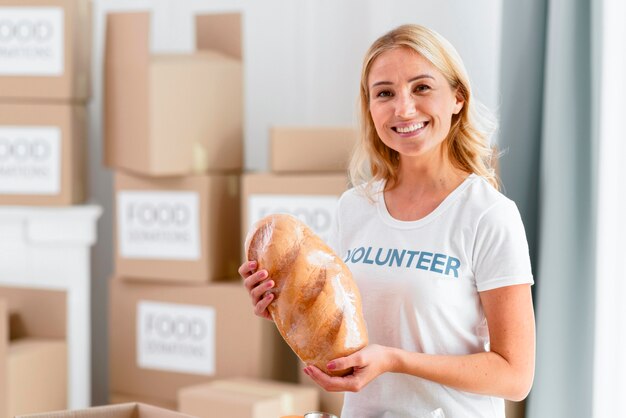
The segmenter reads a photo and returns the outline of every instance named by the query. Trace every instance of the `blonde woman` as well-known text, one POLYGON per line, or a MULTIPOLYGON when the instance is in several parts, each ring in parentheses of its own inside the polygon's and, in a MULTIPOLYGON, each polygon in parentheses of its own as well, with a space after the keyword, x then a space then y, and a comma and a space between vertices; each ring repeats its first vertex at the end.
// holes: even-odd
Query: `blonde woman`
MULTIPOLYGON (((517 206, 498 191, 498 181, 491 165, 493 149, 489 146, 489 121, 474 102, 466 70, 455 48, 438 33, 417 25, 402 25, 376 40, 366 54, 362 71, 361 86, 362 136, 349 168, 354 187, 341 196, 333 245, 349 267, 360 290, 371 345, 352 355, 329 362, 328 369, 354 368, 353 374, 345 377, 330 377, 311 365, 303 371, 327 391, 346 391, 342 418, 384 417, 504 417, 504 399, 517 400, 525 399, 533 382, 535 341, 534 317, 530 287, 533 282, 525 233, 517 206)), ((239 268, 258 315, 268 319, 266 308, 271 302, 271 279, 251 261, 239 268)))

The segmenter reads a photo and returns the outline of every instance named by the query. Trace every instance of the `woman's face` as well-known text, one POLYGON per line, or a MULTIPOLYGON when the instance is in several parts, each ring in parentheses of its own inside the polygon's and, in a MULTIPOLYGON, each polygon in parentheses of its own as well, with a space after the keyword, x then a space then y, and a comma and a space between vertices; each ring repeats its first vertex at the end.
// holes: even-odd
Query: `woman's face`
POLYGON ((402 159, 430 155, 439 150, 450 129, 452 115, 457 113, 462 109, 463 101, 458 98, 441 72, 418 53, 408 48, 401 47, 382 53, 372 64, 367 82, 370 97, 369 108, 377 133, 385 145, 399 153, 402 159))

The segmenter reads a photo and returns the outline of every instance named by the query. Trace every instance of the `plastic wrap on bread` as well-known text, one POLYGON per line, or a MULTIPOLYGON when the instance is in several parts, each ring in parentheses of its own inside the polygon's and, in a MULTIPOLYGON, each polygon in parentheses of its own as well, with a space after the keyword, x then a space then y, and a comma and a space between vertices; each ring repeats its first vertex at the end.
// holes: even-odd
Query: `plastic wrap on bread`
POLYGON ((357 287, 348 268, 332 249, 305 224, 293 216, 284 214, 273 214, 265 217, 254 224, 246 238, 245 249, 248 260, 257 260, 258 268, 267 270, 275 285, 271 291, 276 295, 268 309, 281 335, 303 362, 314 365, 329 375, 342 376, 351 373, 350 369, 329 371, 326 367, 328 361, 354 353, 368 344, 367 332, 362 313, 361 298, 357 287))

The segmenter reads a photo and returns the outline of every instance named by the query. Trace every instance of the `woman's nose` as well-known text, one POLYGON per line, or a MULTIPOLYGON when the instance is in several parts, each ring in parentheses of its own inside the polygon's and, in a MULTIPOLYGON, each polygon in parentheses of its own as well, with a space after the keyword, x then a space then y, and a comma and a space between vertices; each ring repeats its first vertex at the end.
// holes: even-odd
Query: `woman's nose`
POLYGON ((414 98, 409 94, 403 93, 396 96, 397 100, 396 101, 396 116, 404 118, 413 116, 416 112, 416 104, 414 98))

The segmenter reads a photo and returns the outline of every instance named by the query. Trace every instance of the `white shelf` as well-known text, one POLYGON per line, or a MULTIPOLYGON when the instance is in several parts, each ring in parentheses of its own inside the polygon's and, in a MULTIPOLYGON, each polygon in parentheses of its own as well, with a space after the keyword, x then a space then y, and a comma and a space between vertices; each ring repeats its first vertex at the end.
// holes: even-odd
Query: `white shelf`
POLYGON ((46 207, 28 207, 4 206, 0 207, 0 285, 7 286, 62 290, 66 291, 67 303, 68 376, 68 408, 73 409, 89 407, 91 394, 90 263, 90 247, 96 242, 96 222, 102 212, 100 207, 93 205, 54 208, 46 207))

